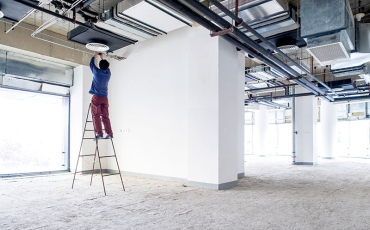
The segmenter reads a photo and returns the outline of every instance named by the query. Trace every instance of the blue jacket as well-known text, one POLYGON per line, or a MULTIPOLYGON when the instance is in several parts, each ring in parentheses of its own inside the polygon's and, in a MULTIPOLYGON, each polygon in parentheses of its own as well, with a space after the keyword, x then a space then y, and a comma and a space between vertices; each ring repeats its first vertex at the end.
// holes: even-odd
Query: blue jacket
POLYGON ((90 63, 90 67, 93 74, 93 78, 91 87, 89 91, 89 93, 107 98, 108 96, 108 83, 110 79, 111 75, 111 73, 109 68, 106 70, 102 70, 96 67, 94 63, 95 58, 93 57, 92 56, 90 63))

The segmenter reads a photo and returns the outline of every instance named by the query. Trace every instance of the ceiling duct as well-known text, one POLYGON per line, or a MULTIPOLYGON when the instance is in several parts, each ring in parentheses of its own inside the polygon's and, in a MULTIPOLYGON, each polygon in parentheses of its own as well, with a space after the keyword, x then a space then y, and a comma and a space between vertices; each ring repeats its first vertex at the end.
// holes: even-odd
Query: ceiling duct
POLYGON ((354 44, 355 44, 354 21, 348 0, 301 0, 301 36, 307 39, 307 46, 306 50, 323 66, 350 60, 350 52, 355 49, 354 44))
POLYGON ((341 77, 357 75, 363 74, 369 71, 365 70, 368 69, 370 60, 370 54, 368 53, 352 53, 351 56, 351 60, 347 62, 344 62, 331 65, 330 68, 331 71, 335 77, 341 77))
POLYGON ((90 28, 83 26, 79 26, 74 29, 68 32, 67 36, 68 40, 79 43, 85 45, 91 43, 98 43, 103 44, 109 47, 109 52, 112 52, 129 45, 133 44, 137 42, 137 40, 133 40, 119 35, 98 27, 90 28))
MULTIPOLYGON (((5 18, 14 21, 19 21, 25 14, 33 9, 29 6, 27 6, 21 3, 13 1, 14 0, 4 0, 0 1, 0 7, 1 11, 3 14, 3 18, 5 18)), ((31 4, 36 6, 40 3, 38 1, 26 0, 31 4)))
POLYGON ((157 2, 149 0, 136 0, 130 1, 126 0, 119 3, 114 7, 106 11, 102 16, 103 23, 98 23, 97 25, 136 40, 142 41, 156 36, 165 34, 173 30, 183 27, 187 25, 191 26, 192 22, 168 8, 157 2))
POLYGON ((246 74, 250 75, 258 79, 263 80, 269 80, 274 79, 280 77, 273 72, 272 72, 270 67, 266 66, 254 66, 256 67, 247 68, 246 70, 246 74))
POLYGON ((370 23, 358 23, 357 35, 358 39, 357 48, 359 53, 370 53, 370 23))
MULTIPOLYGON (((264 37, 268 37, 285 32, 293 30, 299 28, 299 24, 297 22, 296 12, 294 8, 290 7, 286 0, 239 0, 239 7, 238 16, 243 19, 243 21, 253 28, 264 37)), ((228 0, 221 2, 225 7, 234 12, 235 0, 228 0)), ((232 23, 232 19, 224 14, 221 10, 214 6, 210 8, 228 21, 232 23)), ((253 34, 242 28, 239 29, 254 40, 258 40, 253 34)))

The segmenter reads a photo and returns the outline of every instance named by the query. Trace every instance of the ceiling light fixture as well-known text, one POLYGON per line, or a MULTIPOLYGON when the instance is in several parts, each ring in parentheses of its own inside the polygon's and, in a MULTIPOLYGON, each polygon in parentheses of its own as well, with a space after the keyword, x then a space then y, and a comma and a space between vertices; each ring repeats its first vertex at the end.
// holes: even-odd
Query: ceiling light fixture
POLYGON ((87 45, 86 43, 86 48, 93 51, 100 52, 105 52, 109 50, 109 46, 99 43, 88 43, 87 45))

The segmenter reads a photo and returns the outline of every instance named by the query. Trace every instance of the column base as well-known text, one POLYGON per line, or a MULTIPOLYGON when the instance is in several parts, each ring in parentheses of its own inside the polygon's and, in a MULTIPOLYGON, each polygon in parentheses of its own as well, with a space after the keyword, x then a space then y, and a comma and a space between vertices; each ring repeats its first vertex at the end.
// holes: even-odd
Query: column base
POLYGON ((293 164, 298 165, 317 165, 317 162, 296 162, 293 164))
POLYGON ((221 190, 233 187, 237 185, 238 183, 238 181, 233 181, 220 184, 215 184, 199 182, 191 181, 187 181, 187 185, 190 186, 201 187, 213 189, 217 190, 221 190))
POLYGON ((244 172, 242 173, 238 173, 238 179, 244 178, 245 177, 245 173, 244 172))

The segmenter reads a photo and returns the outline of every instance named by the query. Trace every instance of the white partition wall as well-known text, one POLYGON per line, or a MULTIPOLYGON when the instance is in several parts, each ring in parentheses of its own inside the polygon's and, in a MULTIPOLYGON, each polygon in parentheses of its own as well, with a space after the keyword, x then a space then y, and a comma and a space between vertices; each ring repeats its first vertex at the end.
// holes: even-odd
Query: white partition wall
POLYGON ((173 31, 164 36, 145 41, 121 51, 123 56, 127 56, 127 60, 121 61, 111 60, 111 66, 112 76, 109 89, 110 111, 114 134, 117 154, 122 171, 143 176, 183 181, 191 185, 222 189, 236 184, 238 173, 238 151, 242 151, 243 138, 239 128, 243 128, 244 75, 238 82, 238 77, 245 67, 240 65, 238 58, 238 53, 234 47, 220 37, 211 38, 208 31, 201 27, 188 27, 173 31))

